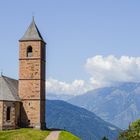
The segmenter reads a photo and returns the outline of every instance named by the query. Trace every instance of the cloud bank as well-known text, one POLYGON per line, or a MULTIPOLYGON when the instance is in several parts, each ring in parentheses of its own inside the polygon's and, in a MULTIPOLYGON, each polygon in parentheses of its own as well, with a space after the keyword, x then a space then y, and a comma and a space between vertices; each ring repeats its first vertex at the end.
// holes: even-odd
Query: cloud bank
POLYGON ((86 92, 86 91, 101 87, 114 85, 115 84, 121 82, 140 82, 140 57, 136 57, 122 56, 120 58, 114 57, 116 56, 110 55, 105 57, 100 55, 98 55, 87 59, 85 65, 85 70, 86 70, 85 74, 89 73, 89 81, 79 80, 74 80, 73 82, 69 83, 64 82, 51 78, 48 79, 46 84, 48 92, 56 93, 61 94, 65 94, 78 95, 86 92))
POLYGON ((74 95, 78 95, 86 92, 91 89, 93 89, 90 87, 90 83, 89 85, 84 82, 86 81, 82 80, 75 80, 71 83, 68 83, 56 80, 57 79, 49 78, 46 83, 47 91, 50 93, 61 94, 74 95))
POLYGON ((100 55, 90 58, 88 58, 85 67, 86 67, 86 71, 91 75, 90 80, 92 84, 95 84, 100 87, 114 84, 120 82, 139 82, 140 80, 140 57, 136 57, 122 56, 119 58, 116 57, 112 55, 105 57, 104 57, 100 55))

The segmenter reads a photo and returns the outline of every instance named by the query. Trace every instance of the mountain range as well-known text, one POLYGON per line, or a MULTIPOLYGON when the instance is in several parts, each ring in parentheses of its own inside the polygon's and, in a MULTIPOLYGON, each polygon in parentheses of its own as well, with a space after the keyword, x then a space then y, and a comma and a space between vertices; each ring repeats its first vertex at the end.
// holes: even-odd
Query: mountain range
POLYGON ((52 128, 63 129, 68 131, 72 133, 77 136, 83 140, 100 140, 105 136, 109 138, 110 140, 114 140, 117 138, 118 134, 120 131, 120 129, 113 125, 105 121, 98 117, 93 113, 84 109, 70 104, 63 101, 55 100, 47 100, 46 107, 46 116, 47 128, 52 128))
POLYGON ((82 95, 74 97, 68 100, 69 103, 82 107, 92 112, 93 112, 104 120, 113 124, 119 127, 120 128, 124 129, 128 128, 129 124, 134 121, 140 118, 140 83, 134 83, 128 82, 130 83, 122 83, 116 86, 112 87, 107 87, 94 90, 88 92, 82 95))

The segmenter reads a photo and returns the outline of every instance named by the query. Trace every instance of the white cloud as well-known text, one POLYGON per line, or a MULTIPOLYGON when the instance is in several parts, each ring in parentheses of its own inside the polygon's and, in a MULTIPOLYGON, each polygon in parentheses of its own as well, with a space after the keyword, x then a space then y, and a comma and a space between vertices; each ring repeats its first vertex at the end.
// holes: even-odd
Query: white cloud
POLYGON ((46 83, 47 90, 49 93, 62 94, 77 95, 84 93, 89 90, 92 88, 87 84, 86 84, 84 80, 75 80, 71 83, 68 83, 56 80, 57 79, 49 78, 46 83))
POLYGON ((111 85, 115 83, 122 82, 139 82, 140 80, 140 57, 135 57, 121 56, 120 58, 116 58, 116 57, 112 55, 106 57, 100 56, 102 55, 97 55, 97 56, 90 58, 88 58, 85 66, 87 71, 91 76, 90 80, 92 84, 96 84, 99 87, 111 85))
POLYGON ((89 81, 79 80, 74 80, 73 82, 69 83, 64 82, 51 78, 48 79, 46 83, 47 89, 48 92, 53 93, 63 94, 72 95, 78 95, 86 92, 86 91, 101 87, 108 86, 115 84, 119 82, 140 82, 140 57, 136 57, 122 56, 119 58, 116 57, 112 55, 106 57, 99 55, 98 55, 91 58, 88 58, 86 62, 85 67, 86 71, 85 74, 89 73, 89 81))

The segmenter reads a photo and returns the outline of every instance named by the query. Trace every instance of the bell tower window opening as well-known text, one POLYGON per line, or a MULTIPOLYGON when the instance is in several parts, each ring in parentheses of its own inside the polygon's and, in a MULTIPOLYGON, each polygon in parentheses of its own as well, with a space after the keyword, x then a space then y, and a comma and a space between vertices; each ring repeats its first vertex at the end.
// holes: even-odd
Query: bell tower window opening
POLYGON ((7 107, 6 118, 7 121, 9 121, 11 117, 11 107, 7 107))
POLYGON ((32 57, 32 47, 30 46, 28 46, 27 51, 27 57, 32 57))

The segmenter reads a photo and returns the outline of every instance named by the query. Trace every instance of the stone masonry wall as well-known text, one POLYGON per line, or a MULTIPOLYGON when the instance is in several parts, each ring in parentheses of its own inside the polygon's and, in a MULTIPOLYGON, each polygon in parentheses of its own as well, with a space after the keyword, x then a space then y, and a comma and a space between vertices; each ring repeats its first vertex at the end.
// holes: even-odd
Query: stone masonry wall
POLYGON ((3 120, 3 101, 0 101, 0 130, 2 130, 3 120))
POLYGON ((21 103, 17 102, 4 101, 3 104, 3 122, 2 129, 5 130, 10 129, 14 129, 18 127, 18 124, 20 117, 19 118, 20 113, 19 115, 20 109, 20 104, 21 103), (7 107, 11 107, 10 116, 10 120, 7 120, 6 116, 7 112, 7 107))
POLYGON ((22 41, 24 42, 20 42, 19 69, 19 95, 22 101, 21 121, 21 125, 24 127, 36 127, 41 128, 42 123, 45 123, 45 103, 44 105, 45 99, 45 54, 45 44, 40 41, 22 41), (28 46, 31 46, 32 48, 32 57, 27 57, 27 50, 28 46))

